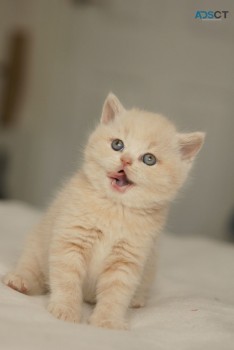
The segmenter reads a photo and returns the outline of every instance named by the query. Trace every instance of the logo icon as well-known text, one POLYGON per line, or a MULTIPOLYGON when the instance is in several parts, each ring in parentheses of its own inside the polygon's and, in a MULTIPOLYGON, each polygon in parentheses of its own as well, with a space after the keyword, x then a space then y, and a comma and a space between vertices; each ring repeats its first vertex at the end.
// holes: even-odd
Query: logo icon
POLYGON ((223 10, 213 11, 209 10, 207 11, 201 10, 199 11, 200 10, 196 11, 194 19, 207 20, 218 20, 227 19, 227 14, 228 16, 229 11, 223 10))

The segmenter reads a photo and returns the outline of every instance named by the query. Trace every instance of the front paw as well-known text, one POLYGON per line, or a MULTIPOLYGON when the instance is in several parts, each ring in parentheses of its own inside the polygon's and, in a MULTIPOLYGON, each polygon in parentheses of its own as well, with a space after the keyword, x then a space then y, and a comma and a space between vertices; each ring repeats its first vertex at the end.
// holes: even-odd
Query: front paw
POLYGON ((112 318, 110 316, 106 315, 99 315, 94 313, 91 317, 89 321, 89 325, 90 324, 97 327, 112 329, 121 330, 125 330, 129 329, 128 323, 123 320, 112 318))
POLYGON ((48 310, 52 315, 61 320, 74 323, 79 323, 80 321, 80 314, 77 309, 73 308, 75 307, 65 305, 61 303, 55 302, 50 302, 48 306, 48 310))

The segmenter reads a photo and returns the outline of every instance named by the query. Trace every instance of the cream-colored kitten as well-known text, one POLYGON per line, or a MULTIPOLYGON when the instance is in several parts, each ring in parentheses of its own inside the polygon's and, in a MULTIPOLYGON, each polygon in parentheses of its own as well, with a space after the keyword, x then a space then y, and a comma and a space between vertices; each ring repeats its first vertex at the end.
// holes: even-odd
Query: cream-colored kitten
POLYGON ((126 111, 114 94, 109 94, 104 104, 101 122, 91 135, 86 148, 83 168, 72 177, 58 195, 39 225, 29 237, 24 251, 15 270, 4 277, 4 283, 17 291, 28 294, 36 294, 50 291, 49 312, 59 319, 74 322, 80 322, 83 299, 96 305, 90 320, 90 324, 102 327, 122 329, 127 327, 125 316, 128 306, 139 307, 144 305, 155 271, 156 240, 165 223, 169 204, 185 180, 194 159, 203 144, 204 133, 199 132, 184 134, 177 133, 175 127, 165 117, 136 109, 126 111))

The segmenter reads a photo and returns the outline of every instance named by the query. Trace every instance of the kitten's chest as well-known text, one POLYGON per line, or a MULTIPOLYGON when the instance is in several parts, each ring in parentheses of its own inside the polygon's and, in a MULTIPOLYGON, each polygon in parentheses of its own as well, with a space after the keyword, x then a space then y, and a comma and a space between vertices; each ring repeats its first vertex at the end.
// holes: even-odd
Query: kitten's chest
POLYGON ((98 267, 106 258, 107 256, 111 254, 113 247, 121 241, 126 241, 133 246, 143 246, 152 239, 152 237, 157 230, 156 223, 152 215, 147 215, 147 213, 135 213, 129 209, 121 206, 113 205, 109 204, 109 206, 97 205, 95 203, 89 206, 85 206, 85 208, 79 216, 79 223, 76 225, 83 227, 87 230, 97 231, 97 237, 92 249, 92 259, 98 267))
POLYGON ((111 253, 112 248, 118 241, 129 238, 134 236, 135 234, 133 227, 131 227, 130 223, 129 218, 124 217, 121 212, 120 212, 114 208, 110 209, 112 210, 101 211, 92 214, 92 217, 89 223, 92 229, 97 229, 100 233, 98 236, 93 248, 93 256, 98 256, 102 260, 111 253))

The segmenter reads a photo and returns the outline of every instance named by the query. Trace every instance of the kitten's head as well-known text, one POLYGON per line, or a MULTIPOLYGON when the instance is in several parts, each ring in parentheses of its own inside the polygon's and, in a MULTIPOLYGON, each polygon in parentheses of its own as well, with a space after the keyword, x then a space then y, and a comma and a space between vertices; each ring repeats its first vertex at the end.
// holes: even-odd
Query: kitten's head
POLYGON ((136 109, 126 110, 114 94, 109 94, 104 104, 100 123, 90 137, 86 148, 84 170, 89 179, 97 191, 104 196, 129 207, 142 208, 152 208, 171 200, 185 181, 194 159, 203 144, 205 134, 201 132, 182 134, 177 132, 173 124, 164 117, 160 115, 147 112, 136 109))

